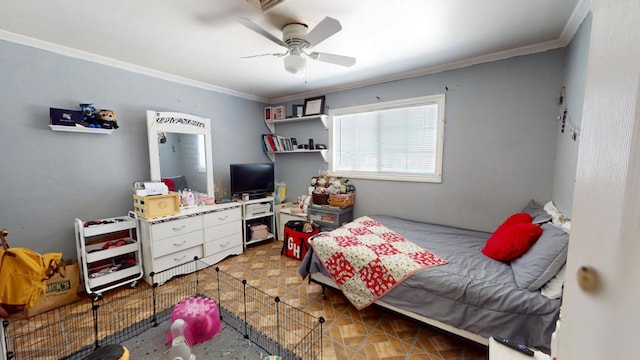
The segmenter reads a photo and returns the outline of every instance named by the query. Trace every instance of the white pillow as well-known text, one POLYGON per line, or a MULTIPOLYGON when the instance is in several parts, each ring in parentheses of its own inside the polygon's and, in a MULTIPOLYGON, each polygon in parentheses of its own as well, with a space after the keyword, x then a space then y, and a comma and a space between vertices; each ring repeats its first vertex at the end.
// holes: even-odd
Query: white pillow
POLYGON ((545 284, 541 289, 541 294, 546 297, 550 299, 559 299, 562 295, 562 291, 563 287, 566 264, 561 267, 561 268, 556 275, 545 284))
POLYGON ((550 201, 549 202, 545 204, 543 208, 546 212, 552 216, 552 223, 556 225, 561 226, 566 222, 570 220, 570 219, 565 216, 565 215, 561 213, 553 203, 554 202, 550 201))

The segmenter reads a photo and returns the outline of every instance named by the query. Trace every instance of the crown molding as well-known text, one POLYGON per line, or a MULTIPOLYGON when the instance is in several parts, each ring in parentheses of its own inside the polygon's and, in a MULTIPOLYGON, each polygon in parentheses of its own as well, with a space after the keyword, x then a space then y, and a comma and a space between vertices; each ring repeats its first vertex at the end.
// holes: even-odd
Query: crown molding
POLYGON ((204 82, 191 79, 133 64, 84 51, 79 50, 53 43, 2 30, 0 30, 0 40, 3 40, 48 51, 65 56, 88 61, 152 77, 180 84, 217 92, 254 101, 267 102, 267 99, 258 96, 237 91, 218 86, 204 82))
POLYGON ((588 15, 592 8, 592 0, 580 0, 576 6, 559 37, 559 39, 565 46, 569 44, 582 23, 587 15, 588 15))
POLYGON ((558 39, 550 41, 536 44, 475 57, 433 66, 427 67, 412 71, 367 80, 353 83, 347 85, 325 88, 320 91, 313 91, 299 94, 272 99, 268 103, 276 103, 296 100, 341 91, 349 90, 362 87, 433 74, 467 67, 484 63, 487 63, 514 57, 527 55, 559 48, 566 46, 558 39))

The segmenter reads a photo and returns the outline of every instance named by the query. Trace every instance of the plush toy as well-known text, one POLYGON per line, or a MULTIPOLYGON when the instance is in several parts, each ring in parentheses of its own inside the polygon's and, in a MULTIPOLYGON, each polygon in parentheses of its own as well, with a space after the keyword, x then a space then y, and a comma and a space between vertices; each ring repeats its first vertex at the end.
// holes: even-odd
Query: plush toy
POLYGON ((115 112, 111 110, 101 109, 98 113, 98 115, 100 119, 100 125, 102 128, 109 129, 118 129, 119 126, 118 126, 115 112))
POLYGON ((100 120, 98 116, 98 113, 94 105, 89 103, 85 103, 83 104, 79 104, 82 112, 82 125, 86 127, 95 128, 100 128, 100 120))

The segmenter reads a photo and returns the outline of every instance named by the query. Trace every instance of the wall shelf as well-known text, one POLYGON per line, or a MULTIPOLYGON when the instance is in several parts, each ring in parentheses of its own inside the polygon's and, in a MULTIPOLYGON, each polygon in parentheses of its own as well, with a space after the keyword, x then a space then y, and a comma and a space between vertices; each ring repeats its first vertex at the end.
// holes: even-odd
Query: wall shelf
POLYGON ((85 133, 102 134, 107 135, 113 133, 114 129, 91 128, 83 127, 71 126, 57 125, 49 125, 50 129, 54 131, 72 132, 85 133))
POLYGON ((273 163, 275 160, 276 154, 291 154, 312 153, 320 153, 320 154, 323 158, 325 163, 327 162, 327 158, 328 150, 324 149, 320 150, 302 150, 284 151, 270 152, 266 152, 267 155, 273 163))
POLYGON ((316 115, 297 117, 289 118, 278 120, 268 120, 270 121, 265 120, 266 125, 273 134, 275 131, 275 125, 280 124, 292 122, 308 121, 315 120, 319 120, 322 122, 324 129, 328 129, 327 123, 328 115, 316 115))

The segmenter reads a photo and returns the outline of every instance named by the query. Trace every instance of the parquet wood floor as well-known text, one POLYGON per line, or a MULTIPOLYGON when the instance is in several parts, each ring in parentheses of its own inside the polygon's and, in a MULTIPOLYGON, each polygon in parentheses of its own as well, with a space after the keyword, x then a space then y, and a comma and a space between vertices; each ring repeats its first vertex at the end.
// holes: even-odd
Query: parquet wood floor
MULTIPOLYGON (((340 292, 332 289, 326 289, 327 299, 322 300, 322 287, 317 284, 310 284, 298 274, 299 260, 289 258, 280 255, 282 241, 269 241, 250 246, 242 255, 229 257, 218 264, 200 271, 215 273, 216 266, 225 272, 274 297, 278 296, 284 302, 317 317, 322 316, 326 321, 323 325, 322 355, 324 360, 358 360, 362 359, 403 360, 423 359, 430 360, 488 360, 487 348, 393 313, 376 306, 371 306, 360 311, 356 310, 340 292)), ((150 287, 141 281, 135 289, 125 287, 105 293, 106 306, 111 306, 108 315, 135 321, 148 317, 148 313, 131 306, 131 294, 150 297, 150 287), (126 298, 127 306, 121 304, 120 297, 126 298), (120 314, 124 311, 133 311, 133 314, 120 314)), ((81 343, 69 345, 76 349, 91 344, 92 334, 91 318, 86 316, 90 302, 84 301, 64 308, 59 317, 69 324, 64 326, 69 331, 85 333, 78 338, 81 343), (74 312, 84 313, 80 322, 74 312)), ((26 333, 20 337, 20 341, 40 342, 38 346, 15 343, 16 347, 25 351, 41 348, 44 343, 57 341, 50 338, 40 340, 28 335, 32 330, 25 329, 26 333)), ((30 359, 50 359, 45 356, 37 356, 31 355, 15 357, 30 359)), ((27 319, 24 325, 31 329, 38 325, 27 319)), ((172 291, 169 282, 161 287, 163 291, 172 291)), ((172 304, 157 304, 160 310, 172 304)), ((119 329, 103 329, 112 333, 119 329)), ((122 323, 122 327, 129 325, 122 323)))
POLYGON ((249 284, 273 296, 278 296, 285 302, 317 317, 322 316, 326 321, 323 328, 323 359, 361 359, 410 360, 416 359, 441 360, 488 360, 488 352, 487 348, 395 314, 376 306, 371 306, 360 311, 356 310, 340 292, 330 289, 326 291, 327 299, 323 301, 321 285, 309 284, 307 280, 302 280, 297 271, 300 261, 279 255, 283 243, 276 241, 251 246, 241 255, 228 258, 216 265, 223 271, 241 279, 246 279, 249 284))

